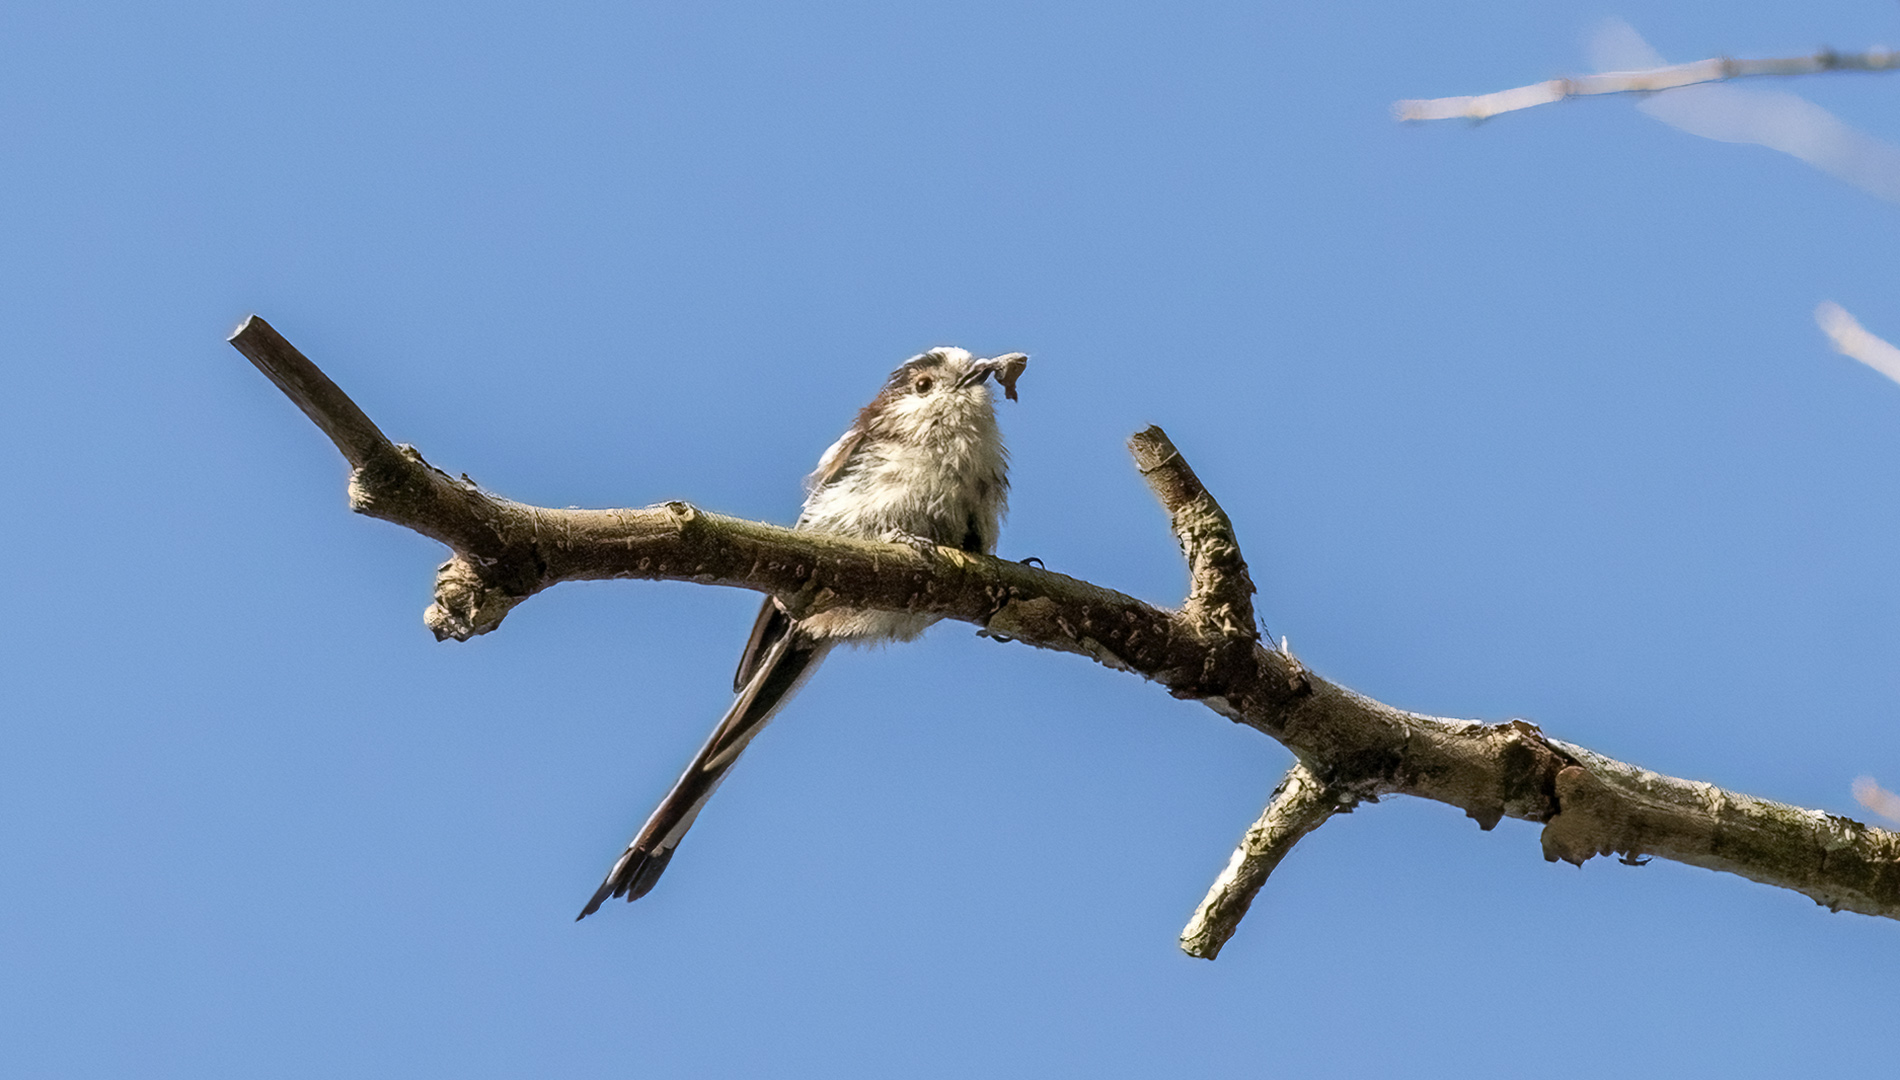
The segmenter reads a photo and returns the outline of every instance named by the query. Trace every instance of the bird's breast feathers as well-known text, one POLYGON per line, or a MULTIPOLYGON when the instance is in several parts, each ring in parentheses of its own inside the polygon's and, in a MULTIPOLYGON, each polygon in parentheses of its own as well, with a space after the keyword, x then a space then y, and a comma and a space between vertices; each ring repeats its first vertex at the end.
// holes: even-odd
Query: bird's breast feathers
POLYGON ((993 549, 1007 500, 1007 457, 986 392, 977 387, 973 407, 927 412, 902 399, 873 419, 876 426, 866 430, 854 429, 828 451, 820 471, 822 481, 807 500, 798 528, 878 539, 895 531, 925 537, 946 546, 964 547, 973 528, 979 541, 973 548, 986 553, 993 549))

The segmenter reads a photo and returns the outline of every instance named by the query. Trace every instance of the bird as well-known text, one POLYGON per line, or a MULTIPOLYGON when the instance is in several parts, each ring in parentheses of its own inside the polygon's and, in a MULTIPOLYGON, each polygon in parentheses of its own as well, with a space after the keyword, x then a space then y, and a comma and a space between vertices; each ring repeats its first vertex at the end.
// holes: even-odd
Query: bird
MULTIPOLYGON (((1019 352, 981 360, 962 348, 938 346, 899 365, 845 433, 825 451, 806 483, 807 497, 794 529, 908 544, 925 552, 939 545, 977 554, 993 554, 1007 506, 1008 459, 987 381, 993 377, 1008 399, 1017 400, 1016 383, 1029 359, 1019 352)), ((838 607, 795 618, 777 598, 765 598, 734 675, 734 700, 697 754, 617 860, 576 920, 585 919, 610 898, 638 899, 653 889, 684 835, 746 747, 838 644, 862 645, 914 640, 939 616, 838 607)))

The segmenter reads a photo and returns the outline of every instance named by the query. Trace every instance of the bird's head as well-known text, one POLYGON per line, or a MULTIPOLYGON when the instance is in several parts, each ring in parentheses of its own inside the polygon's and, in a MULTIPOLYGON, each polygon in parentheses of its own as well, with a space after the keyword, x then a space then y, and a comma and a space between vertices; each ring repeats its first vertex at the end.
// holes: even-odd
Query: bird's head
POLYGON ((982 360, 961 348, 938 347, 911 358, 894 371, 858 423, 868 432, 909 441, 921 441, 969 425, 993 425, 993 398, 986 382, 993 377, 1011 401, 1017 398, 1015 384, 1029 360, 1025 354, 1013 353, 982 360))

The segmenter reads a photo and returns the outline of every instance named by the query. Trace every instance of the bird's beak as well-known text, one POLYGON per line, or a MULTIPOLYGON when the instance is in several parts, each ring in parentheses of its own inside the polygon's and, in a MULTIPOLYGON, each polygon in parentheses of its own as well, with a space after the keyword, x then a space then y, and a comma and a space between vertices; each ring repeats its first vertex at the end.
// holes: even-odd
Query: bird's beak
POLYGON ((1015 384, 1027 365, 1028 357, 1021 353, 1010 353, 990 359, 975 361, 968 372, 955 383, 960 388, 976 386, 993 374, 1009 400, 1018 400, 1015 384))

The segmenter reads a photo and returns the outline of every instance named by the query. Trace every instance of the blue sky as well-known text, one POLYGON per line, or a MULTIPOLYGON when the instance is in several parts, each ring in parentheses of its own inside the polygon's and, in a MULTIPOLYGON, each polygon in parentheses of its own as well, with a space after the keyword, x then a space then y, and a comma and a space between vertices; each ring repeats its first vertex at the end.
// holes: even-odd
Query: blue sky
MULTIPOLYGON (((1483 833, 1453 809, 1399 798, 1333 821, 1290 856, 1218 963, 1182 956, 1173 938, 1289 760, 1276 744, 1126 676, 941 625, 915 646, 836 656, 746 757, 650 898, 576 925, 571 916, 721 710, 756 597, 677 584, 563 585, 472 644, 436 644, 421 626, 437 545, 345 509, 341 458, 222 338, 256 310, 327 369, 393 437, 511 497, 550 505, 640 505, 667 499, 788 523, 811 465, 898 360, 937 343, 1035 357, 1003 421, 1015 455, 1015 505, 1000 551, 1164 603, 1185 584, 1166 524, 1121 449, 1130 431, 1161 423, 1236 519, 1266 618, 1315 671, 1402 707, 1492 721, 1520 715, 1603 754, 1850 815, 1855 775, 1900 781, 1900 387, 1828 350, 1810 315, 1827 298, 1896 339, 1900 210, 1776 152, 1692 138, 1617 100, 1570 102, 1471 125, 1397 126, 1393 99, 1483 92, 1581 70, 1594 27, 1620 14, 1671 60, 1900 44, 1900 7, 1870 2, 1809 5, 1665 3, 1627 9, 1492 2, 1305 10, 1272 4, 11 5, 0 16, 0 495, 7 505, 0 657, 0 1068, 17 1076, 1152 1076, 1214 1073, 1597 1077, 1842 1075, 1891 1068, 1900 928, 1676 864, 1549 866, 1524 822, 1483 833)), ((1894 75, 1783 82, 1870 135, 1896 141, 1894 75)))

